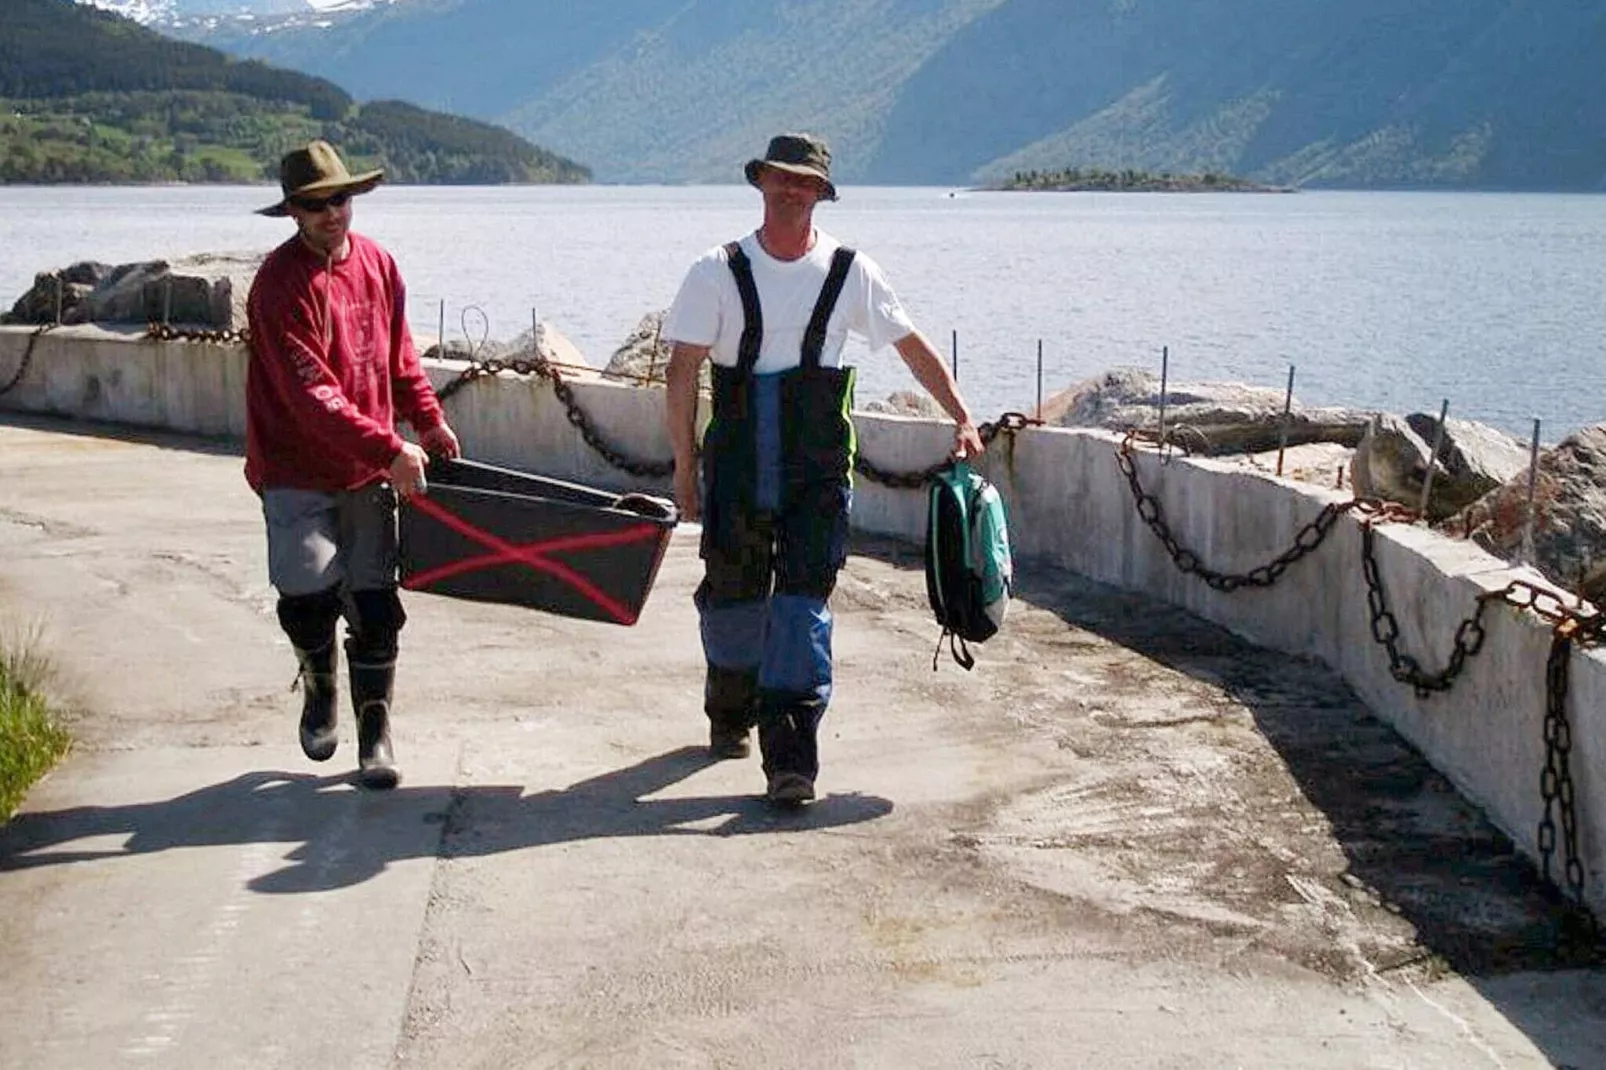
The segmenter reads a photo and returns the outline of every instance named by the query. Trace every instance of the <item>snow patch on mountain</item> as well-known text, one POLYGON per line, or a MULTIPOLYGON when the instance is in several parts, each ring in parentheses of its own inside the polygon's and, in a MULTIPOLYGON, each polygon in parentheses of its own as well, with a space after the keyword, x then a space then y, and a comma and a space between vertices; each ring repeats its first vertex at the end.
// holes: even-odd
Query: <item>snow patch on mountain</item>
POLYGON ((224 20, 252 21, 263 17, 278 19, 304 16, 310 22, 314 17, 328 13, 343 14, 397 2, 397 0, 77 0, 83 4, 118 14, 145 25, 158 26, 224 20))

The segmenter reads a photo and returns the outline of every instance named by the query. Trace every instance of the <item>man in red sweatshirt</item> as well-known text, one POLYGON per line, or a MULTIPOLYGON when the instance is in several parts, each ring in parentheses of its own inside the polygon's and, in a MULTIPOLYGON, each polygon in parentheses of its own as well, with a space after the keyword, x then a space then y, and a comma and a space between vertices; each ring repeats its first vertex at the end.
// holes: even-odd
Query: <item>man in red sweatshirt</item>
POLYGON ((312 761, 328 761, 337 747, 335 632, 340 616, 347 618, 346 650, 358 743, 359 781, 370 788, 393 788, 399 780, 388 729, 399 632, 406 620, 397 591, 397 497, 424 492, 427 455, 459 456, 460 447, 418 359, 406 320, 404 285, 393 258, 373 241, 351 231, 352 197, 372 190, 383 178, 381 170, 352 175, 334 148, 322 140, 286 154, 281 163, 282 199, 260 214, 294 219, 298 232, 266 257, 252 285, 248 306, 250 357, 247 384, 246 479, 262 498, 267 534, 270 581, 279 593, 278 618, 298 657, 304 697, 299 733, 303 751, 312 761), (414 427, 420 444, 407 443, 395 430, 398 416, 414 427))

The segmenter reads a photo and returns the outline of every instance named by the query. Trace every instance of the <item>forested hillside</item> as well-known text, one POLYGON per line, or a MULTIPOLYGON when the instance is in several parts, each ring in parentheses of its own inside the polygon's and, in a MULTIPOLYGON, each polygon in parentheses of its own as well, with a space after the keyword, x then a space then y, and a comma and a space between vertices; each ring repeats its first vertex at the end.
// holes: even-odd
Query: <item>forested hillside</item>
POLYGON ((845 181, 960 184, 995 181, 1021 170, 1084 168, 1233 173, 1269 183, 1302 185, 1593 190, 1606 183, 1606 5, 1580 0, 832 0, 627 0, 585 7, 562 0, 421 0, 348 18, 326 31, 233 38, 228 47, 338 78, 361 95, 397 97, 499 121, 559 151, 586 159, 608 180, 734 180, 736 166, 778 128, 809 128, 831 137, 845 181))
POLYGON ((393 101, 359 104, 332 82, 161 37, 127 20, 62 0, 4 0, 0 27, 0 182, 55 182, 260 181, 277 178, 277 161, 285 150, 318 136, 339 144, 354 166, 383 166, 392 181, 430 183, 586 182, 586 168, 534 145, 502 128, 393 101))

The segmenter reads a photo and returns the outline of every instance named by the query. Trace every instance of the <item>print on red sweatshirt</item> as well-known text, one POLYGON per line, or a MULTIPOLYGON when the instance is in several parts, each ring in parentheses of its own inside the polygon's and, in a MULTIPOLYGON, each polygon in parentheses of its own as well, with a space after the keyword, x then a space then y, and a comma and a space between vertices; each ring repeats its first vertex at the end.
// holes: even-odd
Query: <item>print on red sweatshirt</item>
POLYGON ((294 236, 266 257, 254 281, 248 303, 250 358, 247 378, 246 477, 253 489, 286 488, 333 491, 355 488, 381 479, 404 443, 394 427, 398 415, 421 434, 442 423, 443 413, 417 356, 405 316, 405 287, 392 257, 371 240, 351 232, 349 256, 330 263, 294 236))

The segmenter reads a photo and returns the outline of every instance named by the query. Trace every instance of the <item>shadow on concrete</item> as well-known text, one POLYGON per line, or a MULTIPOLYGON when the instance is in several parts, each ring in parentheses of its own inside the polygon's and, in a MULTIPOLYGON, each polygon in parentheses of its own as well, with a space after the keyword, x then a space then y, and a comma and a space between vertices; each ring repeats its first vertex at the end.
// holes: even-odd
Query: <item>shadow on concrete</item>
MULTIPOLYGON (((1434 958, 1466 977, 1606 965, 1606 954, 1589 932, 1589 916, 1542 879, 1530 861, 1406 740, 1374 715, 1343 679, 1320 662, 1251 645, 1225 629, 1175 607, 1099 585, 1053 568, 1028 568, 1019 588, 1020 597, 1168 668, 1211 683, 1251 713, 1262 736, 1275 749, 1308 802, 1320 811, 1348 863, 1345 881, 1412 925, 1421 954, 1416 960, 1374 962, 1383 971, 1434 958)), ((1454 716, 1454 703, 1446 700, 1446 716, 1454 716)))
MULTIPOLYGON (((1535 866, 1402 737, 1373 715, 1343 679, 1318 661, 1260 648, 1185 610, 1090 581, 1048 562, 1018 561, 1016 599, 1054 614, 1071 626, 1126 648, 1148 660, 1219 688, 1233 704, 1249 710, 1260 733, 1277 753, 1308 803, 1319 811, 1348 864, 1339 893, 1363 897, 1412 926, 1415 946, 1358 947, 1379 973, 1416 968, 1431 975, 1447 968, 1464 977, 1560 1066, 1597 1065, 1600 1037, 1584 1035, 1606 1015, 1606 949, 1591 928, 1589 916, 1541 878, 1535 866), (1574 974, 1550 984, 1534 975, 1563 970, 1593 970, 1587 983, 1574 974), (1564 990, 1553 999, 1540 994, 1546 987, 1564 990)), ((921 547, 887 538, 857 537, 852 550, 901 568, 923 570, 921 547)), ((1445 716, 1455 716, 1453 700, 1446 699, 1445 716)), ((976 647, 978 659, 987 658, 987 647, 976 647)), ((1540 770, 1532 778, 1537 796, 1540 770)))
POLYGON ((825 829, 875 820, 893 811, 892 802, 872 795, 829 795, 798 811, 775 810, 757 796, 714 796, 653 799, 652 795, 710 765, 705 747, 685 747, 558 790, 526 795, 522 786, 406 786, 380 794, 354 788, 352 774, 328 776, 256 771, 161 802, 21 813, 0 830, 0 871, 123 857, 182 848, 265 842, 298 844, 286 856, 293 864, 250 881, 252 890, 272 894, 312 892, 354 885, 378 875, 392 862, 415 857, 464 858, 598 838, 679 835, 728 836, 825 829), (67 846, 93 837, 127 835, 121 849, 74 850, 67 846))
POLYGON ((244 456, 244 441, 224 436, 212 436, 189 432, 182 433, 113 422, 0 409, 0 425, 28 429, 60 435, 113 440, 193 453, 217 456, 244 456))
MULTIPOLYGON (((1606 965, 1606 949, 1588 940, 1587 916, 1540 877, 1534 866, 1402 737, 1372 714, 1341 677, 1318 661, 1257 647, 1216 625, 1176 607, 1090 581, 1049 563, 1020 562, 1015 597, 1170 669, 1207 682, 1250 711, 1262 735, 1280 755, 1308 801, 1322 812, 1349 863, 1348 876, 1414 925, 1422 949, 1465 975, 1606 965), (1419 819, 1424 809, 1446 813, 1446 797, 1457 821, 1448 828, 1419 819)), ((920 547, 894 540, 860 536, 853 551, 904 568, 924 568, 920 547)), ((1532 778, 1537 796, 1540 770, 1532 778)))

